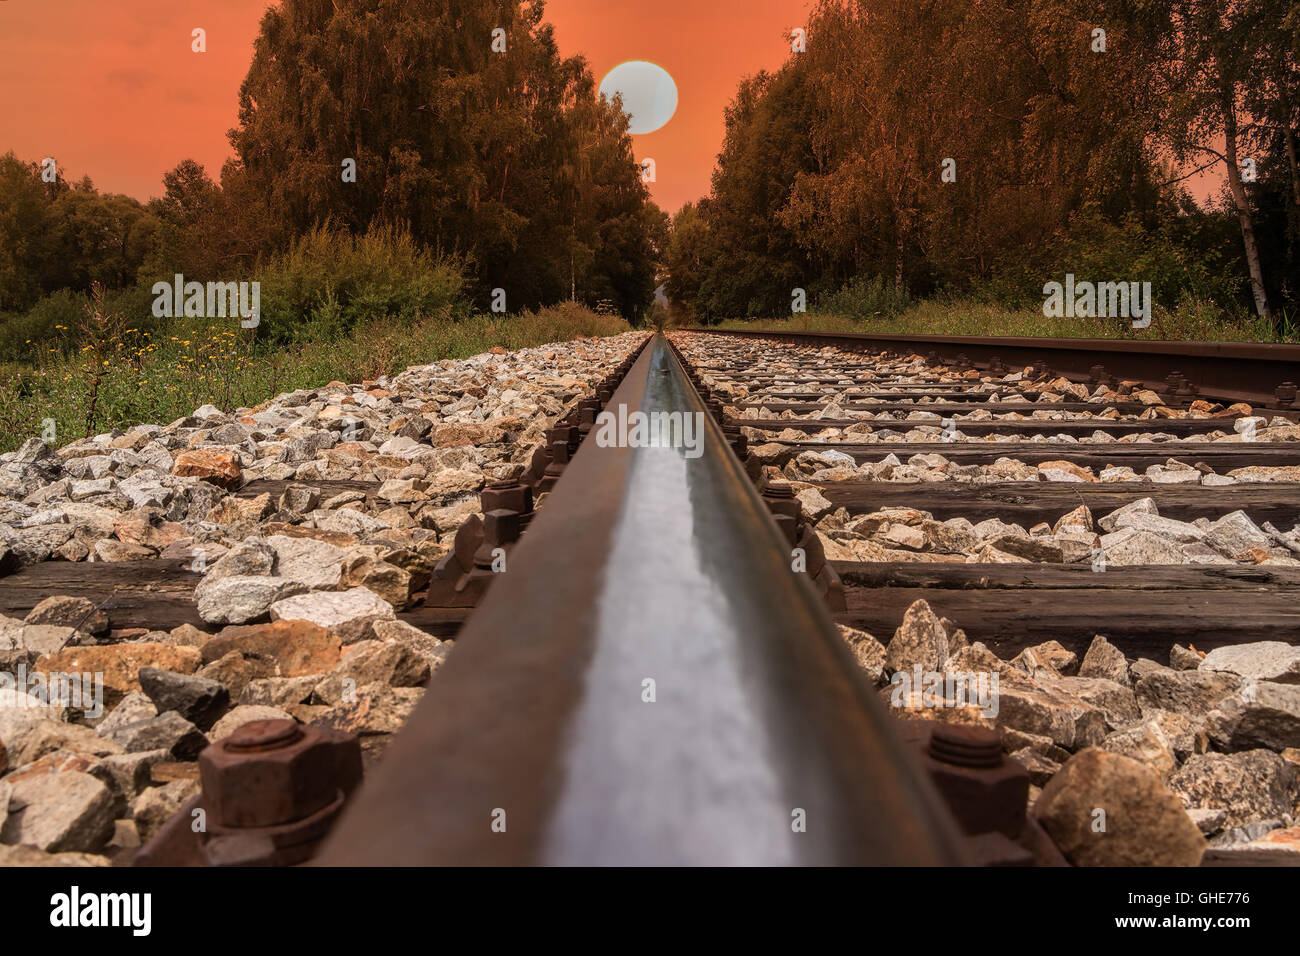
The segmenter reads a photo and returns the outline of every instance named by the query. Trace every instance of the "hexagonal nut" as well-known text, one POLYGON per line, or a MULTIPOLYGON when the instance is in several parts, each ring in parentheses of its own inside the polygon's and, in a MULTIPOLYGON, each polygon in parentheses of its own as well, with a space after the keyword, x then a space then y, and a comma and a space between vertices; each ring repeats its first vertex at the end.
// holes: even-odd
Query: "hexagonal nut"
POLYGON ((967 833, 974 834, 998 831, 1012 837, 1018 836, 1024 825, 1029 781, 1027 770, 1014 760, 1005 757, 999 767, 987 769, 955 767, 930 760, 931 776, 967 833))
POLYGON ((923 752, 926 769, 964 831, 969 835, 998 832, 1012 838, 1018 836, 1024 826, 1029 784, 1028 772, 1020 763, 1005 756, 994 733, 981 727, 937 724, 932 729, 930 746, 923 752), (989 758, 989 764, 980 766, 984 759, 977 759, 965 766, 963 756, 973 756, 964 744, 971 745, 971 750, 978 748, 979 758, 989 758), (955 759, 936 759, 954 743, 958 745, 955 759), (941 735, 949 741, 949 747, 936 750, 933 742, 941 735))
POLYGON ((481 509, 484 512, 500 509, 512 511, 522 514, 531 511, 533 506, 531 487, 517 481, 501 481, 488 486, 480 493, 481 509))
POLYGON ((264 827, 287 823, 310 816, 335 800, 340 789, 349 794, 361 778, 361 754, 359 740, 353 735, 325 728, 299 725, 290 719, 252 721, 243 725, 228 737, 209 746, 199 757, 203 804, 213 822, 224 827, 264 827))

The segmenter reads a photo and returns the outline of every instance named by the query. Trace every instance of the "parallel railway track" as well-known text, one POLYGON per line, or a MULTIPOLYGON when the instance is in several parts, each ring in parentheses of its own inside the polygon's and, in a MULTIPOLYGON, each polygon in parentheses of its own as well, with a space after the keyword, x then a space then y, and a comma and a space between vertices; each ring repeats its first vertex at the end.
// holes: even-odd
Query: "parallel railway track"
MULTIPOLYGON (((887 509, 919 509, 938 521, 995 519, 1027 529, 1054 522, 1081 504, 1099 517, 1122 506, 1150 498, 1164 517, 1190 523, 1244 511, 1255 521, 1289 531, 1300 515, 1300 444, 1292 427, 1259 427, 1258 441, 1240 441, 1233 424, 1243 417, 1296 420, 1292 390, 1267 376, 1288 374, 1282 362, 1300 358, 1297 347, 1144 344, 1146 365, 1136 364, 1131 343, 978 342, 968 338, 945 343, 950 365, 938 365, 933 337, 751 334, 695 337, 689 349, 705 382, 734 411, 728 422, 745 430, 751 449, 762 445, 764 465, 787 470, 801 453, 830 451, 851 457, 854 465, 938 455, 958 473, 1008 459, 1027 465, 1067 463, 1091 480, 1067 482, 956 474, 951 480, 865 480, 857 476, 812 481, 833 511, 845 509, 849 521, 887 509), (1290 468, 1289 480, 1264 483, 1186 484, 1141 477, 1141 473, 1174 460, 1221 478, 1240 467, 1290 468), (1052 393, 1060 365, 1079 367, 1092 355, 1079 395, 1052 393), (854 441, 858 429, 929 432, 907 440, 854 441), (1098 356, 1113 364, 1116 346, 1134 378, 1123 382, 1099 367, 1098 356), (1021 379, 998 355, 1033 355, 1031 374, 1021 379), (1137 474, 1112 483, 1092 480, 1108 468, 1132 468, 1137 474), (1174 366, 1196 369, 1195 387, 1174 366), (1237 403, 1245 396, 1261 403, 1248 409, 1237 403), (971 362, 967 353, 983 356, 982 369, 971 362), (1104 400, 1083 401, 1101 388, 1104 400), (1278 430, 1289 440, 1268 440, 1278 430), (930 361, 917 364, 923 347, 930 361)), ((1122 641, 1131 654, 1164 658, 1174 640, 1204 649, 1251 640, 1300 640, 1298 573, 1287 550, 1256 565, 1219 556, 1213 564, 1112 565, 1108 574, 1095 573, 1087 561, 994 565, 945 563, 928 547, 900 562, 832 560, 845 583, 847 607, 836 619, 874 633, 890 633, 911 601, 927 598, 1005 658, 1048 636, 1081 655, 1096 632, 1122 641)))

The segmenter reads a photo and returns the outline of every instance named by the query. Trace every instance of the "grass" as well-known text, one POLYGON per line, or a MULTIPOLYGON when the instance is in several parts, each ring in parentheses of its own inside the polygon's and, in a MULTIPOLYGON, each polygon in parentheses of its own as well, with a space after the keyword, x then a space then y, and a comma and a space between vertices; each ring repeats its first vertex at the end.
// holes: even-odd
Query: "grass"
POLYGON ((69 355, 54 352, 37 364, 0 364, 0 450, 13 449, 32 436, 57 446, 86 435, 143 423, 166 424, 208 403, 226 410, 254 405, 283 392, 320 386, 334 380, 358 382, 396 373, 409 366, 468 357, 498 346, 511 350, 588 336, 611 336, 631 329, 625 320, 567 303, 517 315, 454 318, 449 314, 413 320, 385 319, 324 339, 268 349, 233 320, 177 319, 154 331, 140 331, 119 316, 103 309, 101 304, 87 309, 87 320, 78 331, 78 350, 69 355))
MULTIPOLYGON (((962 300, 928 300, 911 305, 898 314, 856 319, 830 313, 808 313, 784 319, 722 321, 716 328, 761 331, 879 333, 890 334, 980 335, 1112 338, 1116 339, 1269 342, 1279 341, 1271 327, 1258 318, 1225 316, 1218 308, 1188 300, 1173 309, 1155 306, 1150 328, 1135 330, 1127 319, 1048 318, 1038 308, 1010 309, 996 305, 962 300)), ((1281 342, 1300 343, 1300 330, 1293 320, 1286 322, 1281 342)))

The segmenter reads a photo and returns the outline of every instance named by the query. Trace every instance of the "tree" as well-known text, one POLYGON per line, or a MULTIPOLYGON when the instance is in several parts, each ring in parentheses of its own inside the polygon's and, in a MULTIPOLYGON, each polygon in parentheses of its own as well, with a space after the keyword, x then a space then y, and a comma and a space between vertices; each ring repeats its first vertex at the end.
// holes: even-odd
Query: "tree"
POLYGON ((711 244, 705 215, 698 204, 686 203, 672 219, 668 242, 664 257, 667 274, 666 293, 671 307, 689 321, 698 320, 697 310, 703 281, 708 270, 711 244))
POLYGON ((642 257, 648 248, 639 213, 647 198, 631 164, 630 144, 622 114, 598 103, 594 80, 581 57, 562 58, 541 2, 466 0, 367 0, 346 4, 309 0, 287 0, 264 15, 254 57, 240 94, 239 127, 230 133, 244 185, 282 219, 277 243, 327 220, 356 233, 380 223, 401 226, 434 251, 460 257, 472 267, 478 296, 503 287, 513 308, 579 295, 579 285, 615 291, 628 309, 649 298, 627 257, 642 257), (493 30, 504 30, 505 49, 493 49, 493 30))
POLYGON ((11 150, 0 158, 0 310, 24 310, 30 308, 43 293, 41 276, 42 262, 48 259, 47 234, 48 209, 38 165, 34 163, 22 163, 11 150))
MULTIPOLYGON (((1006 0, 818 0, 809 19, 807 48, 776 71, 743 80, 727 112, 725 137, 708 199, 674 223, 668 287, 676 303, 702 317, 788 314, 790 286, 802 286, 814 297, 852 286, 918 294, 986 289, 1018 303, 1038 295, 1045 277, 1100 263, 1112 271, 1132 271, 1139 259, 1106 256, 1099 245, 1130 251, 1143 234, 1164 246, 1139 260, 1158 273, 1163 296, 1177 302, 1176 275, 1185 250, 1168 245, 1213 233, 1166 163, 1210 151, 1225 165, 1246 248, 1252 300, 1265 288, 1263 263, 1294 260, 1273 216, 1262 252, 1253 222, 1264 191, 1241 177, 1241 150, 1248 148, 1273 183, 1295 149, 1296 50, 1300 13, 1295 0, 1006 0)), ((1183 291, 1204 287, 1200 270, 1186 270, 1183 291)), ((1212 259, 1230 263, 1235 255, 1218 249, 1212 259)))
POLYGON ((141 203, 128 196, 99 193, 88 177, 70 185, 61 175, 55 184, 42 182, 39 163, 22 163, 11 151, 0 158, 0 310, 26 311, 44 296, 65 288, 84 293, 94 281, 115 289, 133 283, 151 248, 155 220, 141 203))
POLYGON ((1167 99, 1159 130, 1181 163, 1211 157, 1197 169, 1221 169, 1239 222, 1254 307, 1260 318, 1273 319, 1255 226, 1255 215, 1242 168, 1257 167, 1265 136, 1263 117, 1274 106, 1281 123, 1290 129, 1289 98, 1294 87, 1294 60, 1288 67, 1277 35, 1279 4, 1247 0, 1167 0, 1168 28, 1162 37, 1163 70, 1157 75, 1167 99))

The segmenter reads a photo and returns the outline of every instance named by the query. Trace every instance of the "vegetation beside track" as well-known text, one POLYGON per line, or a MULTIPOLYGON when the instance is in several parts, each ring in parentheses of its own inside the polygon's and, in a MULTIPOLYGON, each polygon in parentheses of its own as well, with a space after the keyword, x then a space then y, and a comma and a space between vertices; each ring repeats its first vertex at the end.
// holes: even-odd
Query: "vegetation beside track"
MULTIPOLYGON (((812 312, 783 319, 727 319, 714 328, 763 331, 1016 336, 1161 340, 1279 342, 1269 322, 1240 312, 1237 317, 1226 317, 1217 309, 1188 302, 1174 309, 1155 306, 1149 329, 1132 329, 1130 320, 1116 319, 1046 317, 1040 309, 1007 307, 975 301, 938 299, 913 303, 897 313, 857 318, 832 313, 812 312)), ((1300 344, 1300 326, 1288 322, 1279 341, 1300 344)))
POLYGON ((141 332, 124 316, 103 306, 92 303, 77 331, 77 345, 67 356, 59 350, 34 363, 0 364, 0 450, 11 449, 31 437, 52 436, 51 445, 141 422, 168 423, 209 402, 225 410, 252 405, 284 392, 324 385, 332 380, 357 382, 395 373, 409 366, 472 356, 498 346, 510 350, 589 336, 615 335, 631 328, 621 317, 594 312, 577 303, 565 303, 515 315, 456 318, 443 314, 405 322, 392 318, 371 321, 355 328, 270 348, 260 345, 228 320, 176 319, 154 332, 141 332))

